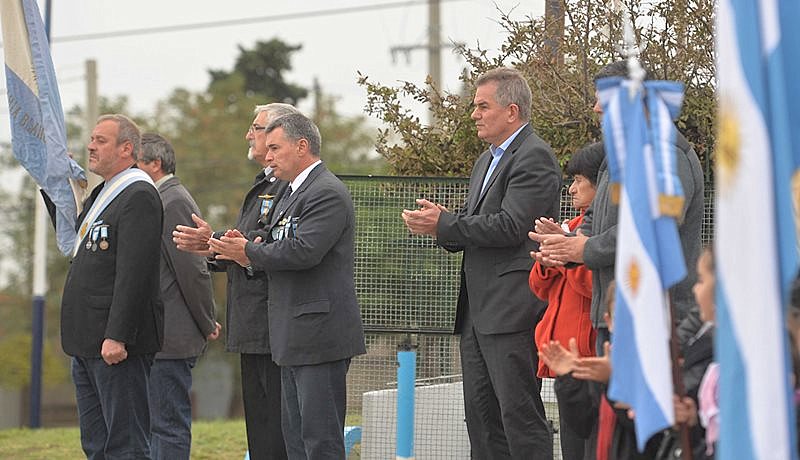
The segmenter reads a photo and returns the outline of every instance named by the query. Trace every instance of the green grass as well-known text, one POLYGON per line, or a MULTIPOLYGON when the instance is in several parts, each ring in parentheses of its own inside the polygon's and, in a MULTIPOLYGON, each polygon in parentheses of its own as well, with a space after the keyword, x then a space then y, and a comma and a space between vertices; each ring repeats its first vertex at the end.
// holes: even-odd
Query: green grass
MULTIPOLYGON (((69 428, 50 428, 34 430, 25 428, 19 429, 0 430, 0 459, 31 460, 71 460, 85 458, 80 446, 80 435, 77 427, 69 428)), ((192 460, 243 460, 247 447, 244 420, 194 421, 192 428, 192 460)), ((350 425, 360 423, 360 415, 356 417, 348 417, 346 423, 350 425)))
MULTIPOLYGON (((71 460, 85 458, 80 446, 80 435, 77 426, 72 428, 22 429, 0 430, 0 459, 53 460, 71 460)), ((210 459, 231 460, 242 460, 247 449, 244 422, 240 420, 208 421, 194 421, 193 426, 192 459, 203 460, 210 459)))

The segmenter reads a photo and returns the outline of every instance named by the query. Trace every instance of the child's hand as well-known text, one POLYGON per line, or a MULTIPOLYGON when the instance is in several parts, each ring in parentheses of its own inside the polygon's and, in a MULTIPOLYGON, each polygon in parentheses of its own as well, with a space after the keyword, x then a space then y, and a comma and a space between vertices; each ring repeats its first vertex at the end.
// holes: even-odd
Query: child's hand
POLYGON ((697 407, 695 402, 692 398, 685 396, 681 398, 677 395, 673 395, 673 401, 675 416, 675 425, 686 424, 690 427, 697 425, 697 407))
POLYGON ((552 341, 541 344, 538 354, 540 359, 559 377, 573 371, 577 360, 579 356, 577 344, 575 338, 571 338, 569 344, 569 350, 565 349, 558 341, 552 341))
POLYGON ((576 378, 586 380, 590 380, 602 383, 608 382, 611 374, 610 353, 610 345, 607 340, 604 344, 605 355, 601 357, 592 357, 578 358, 572 375, 576 378))

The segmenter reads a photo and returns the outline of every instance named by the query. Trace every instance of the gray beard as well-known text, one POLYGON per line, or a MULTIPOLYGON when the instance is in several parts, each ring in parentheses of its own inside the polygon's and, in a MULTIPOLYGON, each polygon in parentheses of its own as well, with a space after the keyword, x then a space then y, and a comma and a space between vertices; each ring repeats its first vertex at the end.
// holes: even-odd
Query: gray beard
POLYGON ((248 150, 247 156, 248 160, 254 160, 253 149, 251 146, 248 150))

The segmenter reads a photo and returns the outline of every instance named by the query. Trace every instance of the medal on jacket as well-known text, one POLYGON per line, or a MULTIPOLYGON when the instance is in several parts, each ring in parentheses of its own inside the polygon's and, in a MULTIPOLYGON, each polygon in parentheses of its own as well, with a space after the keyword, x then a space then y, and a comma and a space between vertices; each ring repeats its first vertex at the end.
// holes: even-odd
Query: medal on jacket
POLYGON ((258 221, 263 225, 268 225, 269 221, 268 216, 274 202, 274 195, 264 194, 266 195, 259 195, 258 198, 262 199, 260 208, 259 217, 258 221))
POLYGON ((91 231, 91 250, 95 253, 98 247, 97 244, 100 232, 100 226, 94 226, 91 231))
POLYGON ((272 228, 271 234, 273 241, 277 241, 282 240, 287 236, 287 225, 291 217, 285 217, 280 220, 276 226, 272 228))
POLYGON ((97 243, 100 233, 100 229, 103 225, 103 220, 98 220, 92 224, 88 231, 89 233, 85 246, 85 249, 95 251, 97 250, 97 243))
POLYGON ((108 225, 101 225, 100 228, 100 240, 98 244, 99 249, 104 251, 109 248, 108 235, 108 225))
POLYGON ((274 199, 274 195, 264 194, 266 195, 260 195, 257 197, 262 199, 260 210, 260 216, 264 217, 268 214, 272 207, 274 199))

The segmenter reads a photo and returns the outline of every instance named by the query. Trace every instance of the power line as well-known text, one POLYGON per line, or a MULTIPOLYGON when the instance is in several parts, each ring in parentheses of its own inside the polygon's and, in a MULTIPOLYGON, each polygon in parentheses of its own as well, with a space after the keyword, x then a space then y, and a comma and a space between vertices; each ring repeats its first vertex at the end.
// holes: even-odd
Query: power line
MULTIPOLYGON (((73 35, 53 38, 52 43, 60 43, 93 40, 99 39, 173 32, 233 26, 238 25, 308 18, 340 15, 371 11, 400 8, 409 6, 426 5, 429 0, 410 0, 371 5, 360 6, 292 13, 281 14, 251 18, 246 18, 167 26, 133 29, 118 31, 73 35)), ((445 2, 465 1, 463 0, 439 0, 445 2)))

